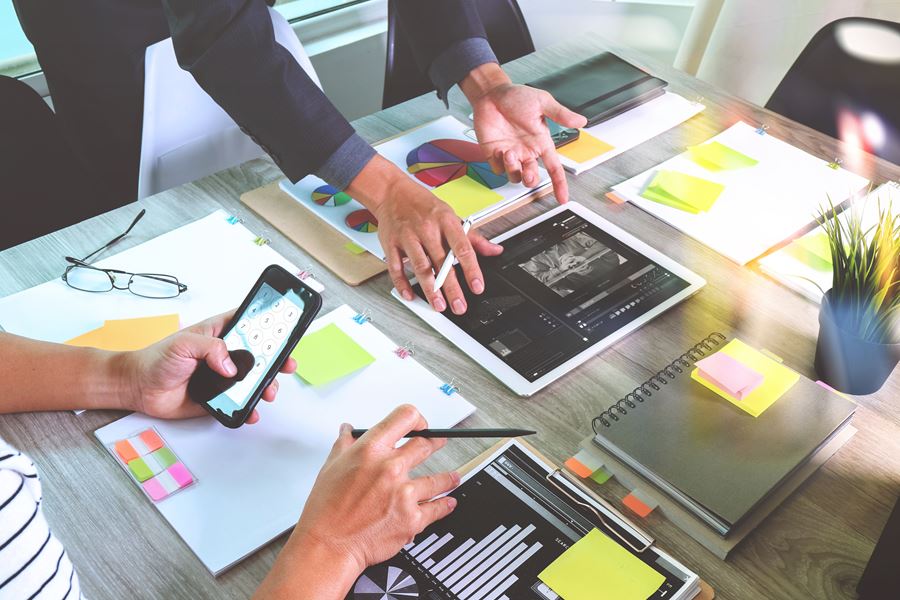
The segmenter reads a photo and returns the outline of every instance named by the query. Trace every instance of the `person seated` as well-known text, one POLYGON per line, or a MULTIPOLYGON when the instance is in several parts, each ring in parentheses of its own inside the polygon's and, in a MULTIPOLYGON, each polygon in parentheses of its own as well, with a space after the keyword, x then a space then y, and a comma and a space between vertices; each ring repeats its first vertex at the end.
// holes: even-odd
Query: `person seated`
MULTIPOLYGON (((338 437, 315 482, 296 527, 257 592, 257 598, 344 599, 363 569, 390 558, 427 526, 451 513, 457 504, 453 497, 435 498, 459 485, 459 476, 454 471, 413 478, 410 472, 445 444, 446 440, 415 438, 398 448, 397 444, 408 432, 428 427, 426 421, 414 407, 403 404, 359 439, 352 438, 350 424, 341 425, 338 437)), ((232 315, 221 315, 177 333, 145 349, 132 352, 111 352, 36 341, 0 332, 0 381, 4 381, 4 394, 0 396, 0 414, 85 408, 131 410, 166 419, 192 418, 206 414, 202 407, 189 398, 186 385, 201 362, 223 377, 233 377, 238 371, 219 335, 232 315)), ((82 592, 76 569, 59 540, 54 537, 41 509, 42 489, 37 469, 28 458, 0 438, 0 598, 79 598, 82 592)), ((274 402, 278 389, 277 379, 263 392, 263 400, 274 402)), ((297 365, 290 357, 281 368, 282 373, 295 372, 297 365)), ((260 418, 256 410, 247 422, 256 423, 260 418)))

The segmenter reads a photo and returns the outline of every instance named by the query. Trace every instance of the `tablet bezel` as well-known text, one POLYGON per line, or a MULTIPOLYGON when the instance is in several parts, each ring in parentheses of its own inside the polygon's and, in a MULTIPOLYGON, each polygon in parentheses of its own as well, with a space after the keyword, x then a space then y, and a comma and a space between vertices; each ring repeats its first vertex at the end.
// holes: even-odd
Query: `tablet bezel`
POLYGON ((577 202, 567 202, 494 238, 493 242, 500 243, 549 219, 568 209, 588 221, 616 239, 687 282, 688 287, 674 295, 638 318, 605 337, 533 382, 527 380, 441 313, 435 312, 428 303, 417 295, 413 301, 403 300, 395 288, 391 294, 399 300, 430 326, 474 360, 515 393, 523 397, 529 397, 598 354, 640 327, 699 291, 707 283, 703 278, 623 230, 577 202))

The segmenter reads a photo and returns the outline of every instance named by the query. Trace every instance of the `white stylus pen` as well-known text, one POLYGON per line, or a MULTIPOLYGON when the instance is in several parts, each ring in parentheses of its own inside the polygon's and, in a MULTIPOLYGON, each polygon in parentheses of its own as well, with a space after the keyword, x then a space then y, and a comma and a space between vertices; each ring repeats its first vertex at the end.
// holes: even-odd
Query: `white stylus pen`
MULTIPOLYGON (((455 261, 455 256, 452 248, 448 253, 435 279, 434 290, 436 292, 442 288, 452 268, 455 261)), ((462 224, 464 234, 468 234, 472 226, 471 220, 465 219, 462 224)))

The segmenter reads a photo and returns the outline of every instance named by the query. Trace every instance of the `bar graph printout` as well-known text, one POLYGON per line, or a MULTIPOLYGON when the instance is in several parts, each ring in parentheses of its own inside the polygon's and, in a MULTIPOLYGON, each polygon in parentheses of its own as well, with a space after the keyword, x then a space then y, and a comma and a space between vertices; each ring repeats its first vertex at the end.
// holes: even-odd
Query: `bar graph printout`
MULTIPOLYGON (((595 528, 617 539, 610 526, 640 549, 647 545, 628 523, 592 500, 559 475, 548 477, 554 470, 518 442, 510 441, 500 448, 463 478, 461 485, 451 493, 459 501, 456 510, 449 517, 430 526, 390 560, 368 569, 357 579, 346 600, 555 600, 559 597, 538 579, 538 574, 573 544, 595 528), (579 505, 574 499, 602 508, 603 522, 589 509, 579 505)), ((665 581, 651 598, 669 599, 692 598, 699 588, 699 578, 671 558, 651 546, 640 553, 630 549, 633 554, 665 577, 665 581)))

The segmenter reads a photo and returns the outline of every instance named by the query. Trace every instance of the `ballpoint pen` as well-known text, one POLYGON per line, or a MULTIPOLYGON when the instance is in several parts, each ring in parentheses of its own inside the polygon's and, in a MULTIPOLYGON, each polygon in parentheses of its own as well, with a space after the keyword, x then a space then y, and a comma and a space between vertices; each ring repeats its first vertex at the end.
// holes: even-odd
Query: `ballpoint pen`
MULTIPOLYGON (((445 282, 455 261, 455 255, 452 248, 448 253, 435 279, 434 290, 436 292, 441 289, 445 282)), ((464 234, 468 234, 472 226, 472 223, 470 219, 465 219, 462 224, 464 234)))
MULTIPOLYGON (((536 434, 536 432, 531 430, 517 429, 426 429, 417 431, 413 431, 404 436, 407 438, 417 437, 430 438, 475 438, 496 437, 500 438, 513 437, 517 437, 536 434)), ((352 436, 357 439, 366 433, 367 429, 352 429, 352 436)))

